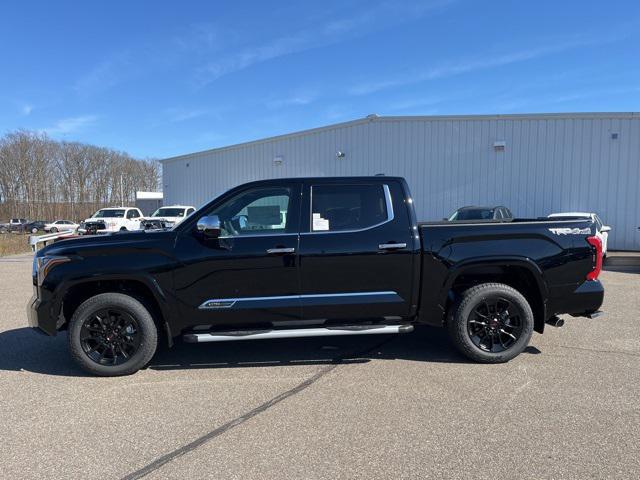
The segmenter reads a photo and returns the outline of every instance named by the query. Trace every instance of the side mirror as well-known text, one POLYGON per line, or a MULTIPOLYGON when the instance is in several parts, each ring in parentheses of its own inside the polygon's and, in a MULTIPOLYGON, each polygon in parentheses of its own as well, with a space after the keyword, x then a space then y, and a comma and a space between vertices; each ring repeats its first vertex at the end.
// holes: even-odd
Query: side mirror
POLYGON ((607 232, 611 231, 611 227, 609 226, 603 225, 605 226, 602 226, 600 231, 603 232, 607 232))
POLYGON ((218 238, 221 232, 221 229, 219 217, 216 215, 211 215, 200 218, 197 223, 197 230, 201 232, 206 236, 212 238, 218 238))

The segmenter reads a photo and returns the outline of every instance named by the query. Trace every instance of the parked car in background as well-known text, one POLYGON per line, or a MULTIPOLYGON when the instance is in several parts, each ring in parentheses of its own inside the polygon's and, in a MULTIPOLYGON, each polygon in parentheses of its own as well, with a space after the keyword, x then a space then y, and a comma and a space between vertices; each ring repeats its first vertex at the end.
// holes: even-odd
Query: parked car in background
POLYGON ((121 231, 131 231, 140 230, 140 223, 143 218, 141 211, 137 208, 133 207, 111 207, 98 210, 93 216, 81 223, 78 229, 78 233, 105 233, 121 231))
POLYGON ((140 222, 141 227, 139 228, 142 230, 163 230, 172 228, 174 224, 171 222, 167 221, 163 218, 146 218, 140 222))
POLYGON ((34 220, 24 224, 23 227, 23 231, 25 232, 29 232, 34 234, 38 232, 39 231, 43 231, 45 230, 45 226, 47 222, 43 220, 34 220))
POLYGON ((4 233, 16 231, 24 231, 25 225, 30 221, 23 218, 12 218, 9 222, 4 224, 0 224, 0 233, 4 233))
POLYGON ((59 231, 73 230, 78 229, 79 225, 71 221, 67 220, 57 220, 51 223, 47 223, 44 227, 44 230, 47 232, 55 233, 59 231))
POLYGON ((503 220, 508 221, 513 219, 513 214, 509 209, 503 206, 466 206, 458 209, 446 220, 451 221, 483 220, 503 220))
POLYGON ((596 224, 596 236, 601 240, 603 248, 603 255, 606 256, 607 252, 608 235, 611 230, 611 226, 605 225, 596 213, 580 212, 563 212, 561 213, 553 213, 548 216, 550 218, 559 218, 590 219, 596 224))
POLYGON ((194 206, 187 206, 175 205, 173 206, 165 206, 160 208, 153 213, 151 218, 156 218, 165 220, 165 221, 173 223, 174 225, 179 223, 196 210, 194 206))

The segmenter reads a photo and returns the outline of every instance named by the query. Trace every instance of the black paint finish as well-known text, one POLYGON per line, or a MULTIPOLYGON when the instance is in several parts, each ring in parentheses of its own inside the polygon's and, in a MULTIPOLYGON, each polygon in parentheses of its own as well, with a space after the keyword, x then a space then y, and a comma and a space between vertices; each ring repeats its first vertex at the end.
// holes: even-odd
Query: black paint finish
POLYGON ((374 320, 442 325, 447 311, 462 287, 477 283, 500 280, 523 289, 533 306, 538 330, 547 318, 559 313, 586 314, 599 309, 604 295, 600 282, 584 280, 594 265, 594 250, 585 240, 595 228, 588 220, 517 220, 507 223, 417 223, 407 183, 400 177, 367 177, 267 180, 239 186, 201 208, 172 231, 148 231, 91 236, 61 241, 39 251, 36 257, 61 256, 71 259, 52 268, 40 286, 34 275, 34 295, 28 307, 30 324, 52 336, 65 325, 76 306, 93 294, 113 290, 124 291, 143 299, 170 338, 198 325, 210 325, 217 328, 283 327, 321 321, 353 323, 374 320), (236 194, 254 187, 290 186, 296 194, 287 214, 294 219, 295 230, 274 234, 212 239, 195 230, 198 219, 236 194), (312 185, 386 184, 392 201, 393 219, 372 228, 343 232, 311 232, 310 197, 312 185), (557 228, 578 229, 581 233, 556 234, 550 230, 557 228), (268 254, 267 249, 294 249, 289 253, 268 254), (211 308, 200 308, 206 301, 222 301, 211 308), (402 248, 380 249, 383 244, 401 244, 402 248))

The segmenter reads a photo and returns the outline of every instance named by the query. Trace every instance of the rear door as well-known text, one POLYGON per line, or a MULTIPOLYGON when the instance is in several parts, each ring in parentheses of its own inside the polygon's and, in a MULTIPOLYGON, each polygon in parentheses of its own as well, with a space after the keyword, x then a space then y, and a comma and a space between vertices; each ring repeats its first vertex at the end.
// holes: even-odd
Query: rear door
POLYGON ((321 181, 308 181, 304 186, 304 195, 300 242, 300 270, 302 314, 305 319, 354 320, 389 317, 406 317, 413 314, 416 305, 412 305, 414 263, 420 251, 413 241, 410 221, 401 184, 394 180, 382 181, 361 179, 352 183, 328 179, 321 181))

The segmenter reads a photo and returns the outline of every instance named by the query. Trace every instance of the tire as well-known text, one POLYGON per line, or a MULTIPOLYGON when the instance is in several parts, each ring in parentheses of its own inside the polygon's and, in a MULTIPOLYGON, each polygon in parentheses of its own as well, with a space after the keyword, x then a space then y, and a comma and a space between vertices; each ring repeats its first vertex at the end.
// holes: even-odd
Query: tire
POLYGON ((122 226, 124 227, 121 227, 119 231, 128 231, 126 227, 122 226))
POLYGON ((57 233, 58 230, 57 227, 53 227, 50 229, 50 233, 57 233))
POLYGON ((36 234, 38 231, 38 229, 34 227, 34 228, 31 229, 31 233, 34 234, 36 234))
POLYGON ((508 285, 497 283, 485 283, 470 288, 463 293, 459 302, 453 309, 447 324, 449 335, 456 348, 469 359, 482 363, 501 363, 509 361, 521 353, 529 343, 534 327, 534 318, 530 305, 522 294, 508 285))
POLYGON ((157 348, 158 340, 158 332, 154 320, 146 307, 137 299, 121 293, 104 293, 92 297, 81 304, 73 314, 68 330, 68 339, 71 356, 82 369, 97 376, 119 376, 133 374, 150 362, 157 348))

